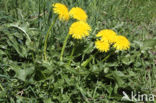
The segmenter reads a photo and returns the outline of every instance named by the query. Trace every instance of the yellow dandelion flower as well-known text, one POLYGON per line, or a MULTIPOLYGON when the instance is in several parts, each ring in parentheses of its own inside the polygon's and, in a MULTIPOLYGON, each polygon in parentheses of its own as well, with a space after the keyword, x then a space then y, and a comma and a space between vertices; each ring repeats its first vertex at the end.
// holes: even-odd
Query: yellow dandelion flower
POLYGON ((69 14, 68 9, 64 4, 58 3, 56 3, 51 6, 55 7, 53 9, 54 13, 58 14, 59 16, 60 21, 61 20, 68 21, 69 19, 69 14))
POLYGON ((126 37, 122 36, 116 36, 116 40, 114 45, 112 46, 114 47, 118 50, 126 50, 130 48, 130 43, 126 37))
POLYGON ((78 7, 74 7, 69 11, 69 15, 73 18, 81 21, 86 21, 88 17, 85 11, 82 9, 78 7))
POLYGON ((96 48, 101 52, 107 52, 109 50, 110 46, 108 42, 107 41, 97 40, 95 43, 96 48))
POLYGON ((96 36, 97 37, 102 37, 101 40, 106 41, 104 40, 108 40, 109 43, 114 43, 115 42, 115 38, 117 34, 112 30, 108 29, 103 29, 105 30, 102 30, 99 32, 98 33, 96 36))
POLYGON ((76 21, 78 22, 74 22, 70 27, 69 30, 69 34, 72 35, 73 38, 78 39, 82 39, 84 37, 89 35, 89 31, 91 31, 91 27, 85 22, 81 21, 76 21))

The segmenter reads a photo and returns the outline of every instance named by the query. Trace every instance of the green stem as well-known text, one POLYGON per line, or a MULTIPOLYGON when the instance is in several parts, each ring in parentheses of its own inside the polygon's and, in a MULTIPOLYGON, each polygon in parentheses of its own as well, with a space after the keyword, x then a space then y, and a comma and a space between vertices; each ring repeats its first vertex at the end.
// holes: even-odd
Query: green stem
POLYGON ((55 18, 51 24, 49 28, 47 33, 46 34, 45 40, 44 43, 44 59, 47 60, 46 51, 47 47, 47 43, 49 35, 50 32, 52 28, 55 23, 57 18, 55 18))
POLYGON ((2 90, 3 92, 4 90, 4 89, 1 84, 0 82, 0 87, 2 90))
POLYGON ((92 55, 86 60, 81 64, 81 66, 86 67, 91 60, 95 57, 98 52, 97 52, 93 55, 92 55))
POLYGON ((106 61, 115 51, 113 51, 103 59, 102 62, 106 61))
POLYGON ((60 57, 60 61, 64 60, 63 59, 63 56, 64 52, 67 42, 68 39, 70 35, 68 33, 64 41, 64 42, 61 53, 60 57))
MULTIPOLYGON (((81 66, 86 67, 88 64, 95 56, 98 52, 97 51, 94 55, 90 56, 87 60, 83 62, 81 66)), ((102 62, 106 61, 115 51, 113 51, 103 59, 102 62)))
POLYGON ((68 62, 69 66, 71 64, 71 60, 75 51, 76 47, 74 44, 74 48, 72 50, 70 57, 69 64, 68 62))

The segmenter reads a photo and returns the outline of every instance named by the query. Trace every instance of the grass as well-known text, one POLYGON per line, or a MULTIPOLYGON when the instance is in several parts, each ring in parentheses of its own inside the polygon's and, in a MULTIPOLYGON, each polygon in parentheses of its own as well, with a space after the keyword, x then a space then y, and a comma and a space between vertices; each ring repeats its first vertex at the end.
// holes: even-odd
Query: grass
POLYGON ((121 101, 123 90, 130 96, 131 91, 149 94, 155 94, 156 86, 156 66, 155 68, 156 60, 155 52, 156 36, 155 38, 156 31, 156 1, 154 0, 50 0, 1 0, 0 3, 0 103, 7 103, 48 103, 59 102, 63 103, 70 102, 79 103, 83 102, 90 103, 126 103, 121 101), (57 20, 50 33, 47 42, 47 60, 44 60, 44 44, 45 36, 52 21, 56 18, 56 14, 53 13, 51 5, 57 2, 63 3, 70 9, 75 6, 83 8, 87 13, 89 17, 87 22, 91 25, 92 31, 89 37, 79 41, 69 38, 64 54, 64 61, 59 60, 63 42, 68 32, 68 28, 74 20, 65 23, 57 20), (112 29, 118 33, 127 37, 131 43, 131 48, 127 51, 117 52, 111 55, 106 61, 101 61, 110 53, 97 53, 96 57, 94 54, 98 51, 94 48, 95 34, 102 29, 112 29), (92 60, 84 67, 80 65, 92 55, 92 60), (77 43, 75 51, 71 56, 73 46, 77 43))

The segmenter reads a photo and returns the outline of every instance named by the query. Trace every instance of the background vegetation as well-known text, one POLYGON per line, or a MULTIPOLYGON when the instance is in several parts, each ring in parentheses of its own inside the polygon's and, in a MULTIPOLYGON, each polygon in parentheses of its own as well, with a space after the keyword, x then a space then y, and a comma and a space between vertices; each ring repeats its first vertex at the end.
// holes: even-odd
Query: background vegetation
POLYGON ((64 103, 71 102, 75 103, 79 102, 98 103, 121 103, 122 91, 130 94, 131 91, 145 93, 154 93, 156 96, 156 52, 155 48, 156 42, 156 0, 0 0, 0 103, 50 103, 54 102, 59 103, 64 103), (60 21, 56 22, 48 40, 48 44, 47 53, 48 61, 44 61, 43 52, 44 39, 52 20, 57 16, 53 14, 51 5, 57 2, 63 3, 70 8, 77 6, 83 8, 87 13, 89 17, 88 22, 92 27, 91 36, 81 41, 76 41, 70 37, 64 56, 64 61, 60 63, 59 59, 61 48, 69 26, 73 22, 64 23, 60 21), (102 53, 98 53, 86 67, 81 67, 81 63, 92 55, 97 51, 94 47, 94 38, 96 33, 100 30, 106 28, 115 30, 119 34, 126 36, 131 43, 131 49, 127 51, 118 52, 110 56, 108 60, 104 62, 101 60, 108 54, 102 53), (71 51, 75 42, 78 42, 77 48, 73 58, 70 57, 71 51), (71 65, 67 65, 69 60, 71 60, 71 65))

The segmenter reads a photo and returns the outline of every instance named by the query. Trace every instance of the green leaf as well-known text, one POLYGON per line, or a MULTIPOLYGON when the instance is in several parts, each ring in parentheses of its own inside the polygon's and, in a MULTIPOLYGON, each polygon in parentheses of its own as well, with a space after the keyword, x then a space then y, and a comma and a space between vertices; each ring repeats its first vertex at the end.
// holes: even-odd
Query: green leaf
POLYGON ((134 60, 134 56, 132 56, 129 54, 125 56, 122 58, 122 63, 127 64, 125 65, 130 65, 133 61, 134 63, 135 58, 134 60))
POLYGON ((1 50, 0 51, 0 55, 5 55, 5 52, 1 50))
POLYGON ((16 70, 16 74, 17 78, 22 80, 25 81, 27 76, 33 73, 33 69, 19 69, 21 70, 16 70))
POLYGON ((15 24, 9 24, 9 27, 13 27, 18 29, 22 31, 26 36, 29 41, 31 41, 31 40, 28 33, 27 32, 27 27, 21 27, 17 24, 19 23, 15 24))
POLYGON ((25 81, 29 78, 27 77, 30 76, 34 71, 34 66, 30 65, 32 66, 28 66, 26 67, 24 66, 23 68, 17 65, 12 65, 11 68, 15 71, 16 75, 15 76, 19 79, 23 81, 25 81))
POLYGON ((149 39, 144 41, 143 42, 143 49, 147 50, 145 49, 151 49, 156 48, 156 39, 149 39))
POLYGON ((124 83, 123 79, 121 78, 124 78, 125 75, 121 72, 119 71, 114 71, 113 74, 114 79, 116 80, 119 86, 123 85, 124 83))
POLYGON ((45 103, 53 103, 51 100, 51 98, 47 98, 49 99, 45 99, 44 102, 45 103))

